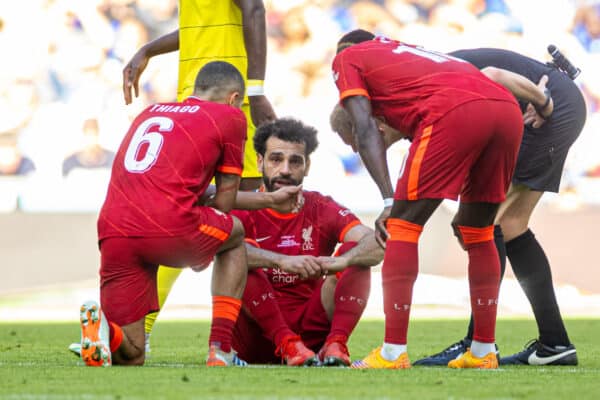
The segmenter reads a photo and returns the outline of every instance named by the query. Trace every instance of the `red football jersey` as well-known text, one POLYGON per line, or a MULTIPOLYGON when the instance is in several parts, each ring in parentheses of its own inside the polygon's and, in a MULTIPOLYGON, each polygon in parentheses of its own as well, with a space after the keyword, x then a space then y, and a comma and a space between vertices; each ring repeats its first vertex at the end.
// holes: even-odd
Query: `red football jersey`
POLYGON ((201 207, 196 206, 199 195, 203 194, 216 172, 241 175, 243 164, 243 154, 246 135, 246 119, 241 111, 228 105, 208 102, 191 96, 183 102, 155 104, 145 109, 133 122, 121 144, 114 161, 107 195, 98 220, 99 239, 115 236, 171 236, 189 232, 199 227, 201 207))
POLYGON ((333 75, 342 100, 349 96, 362 95, 370 98, 373 115, 383 116, 388 124, 411 138, 419 126, 423 128, 431 124, 448 112, 461 104, 478 99, 492 99, 516 102, 511 93, 502 86, 490 80, 471 64, 462 60, 443 54, 384 38, 380 37, 373 40, 354 45, 345 49, 336 56, 333 62, 333 75))
MULTIPOLYGON (((343 241, 345 234, 353 227, 360 224, 360 220, 349 210, 332 199, 317 192, 303 191, 305 204, 297 214, 281 214, 269 209, 254 210, 250 211, 235 210, 231 213, 239 218, 244 225, 247 239, 263 249, 288 255, 332 256, 337 244, 343 241)), ((296 275, 273 269, 266 269, 266 273, 279 296, 290 302, 303 302, 310 297, 317 280, 302 280, 296 275)))

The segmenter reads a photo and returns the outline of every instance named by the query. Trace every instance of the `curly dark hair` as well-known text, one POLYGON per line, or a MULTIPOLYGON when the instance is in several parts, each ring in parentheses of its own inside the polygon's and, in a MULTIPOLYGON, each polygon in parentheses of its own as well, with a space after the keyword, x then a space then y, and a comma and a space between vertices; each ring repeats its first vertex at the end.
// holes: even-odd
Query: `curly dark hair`
POLYGON ((264 156, 266 151, 266 141, 272 136, 276 137, 281 140, 288 142, 301 143, 305 143, 305 156, 308 157, 318 147, 317 133, 316 129, 303 123, 299 120, 291 118, 281 118, 260 126, 256 131, 254 137, 254 148, 257 153, 264 156))

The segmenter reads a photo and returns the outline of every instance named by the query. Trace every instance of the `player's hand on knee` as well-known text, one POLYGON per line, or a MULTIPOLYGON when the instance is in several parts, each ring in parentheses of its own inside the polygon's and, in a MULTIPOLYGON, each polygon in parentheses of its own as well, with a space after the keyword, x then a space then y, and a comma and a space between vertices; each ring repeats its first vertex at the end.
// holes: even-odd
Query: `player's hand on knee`
POLYGON ((298 275, 302 279, 307 279, 316 278, 322 276, 324 271, 316 257, 303 255, 301 256, 284 256, 278 263, 280 269, 286 272, 298 275))
POLYGON ((342 271, 348 267, 348 261, 344 256, 332 257, 322 256, 318 258, 318 262, 319 261, 326 274, 333 274, 342 271))
POLYGON ((375 223, 375 238, 377 242, 384 250, 386 246, 385 242, 389 238, 389 234, 386 228, 386 221, 390 216, 391 210, 391 206, 385 208, 376 220, 375 223))

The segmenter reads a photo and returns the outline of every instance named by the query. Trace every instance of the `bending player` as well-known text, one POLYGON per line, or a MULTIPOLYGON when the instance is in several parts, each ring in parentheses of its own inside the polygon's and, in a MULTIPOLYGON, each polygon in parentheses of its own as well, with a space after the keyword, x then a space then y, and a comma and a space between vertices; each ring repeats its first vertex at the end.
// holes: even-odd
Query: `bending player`
MULTIPOLYGON (((514 97, 507 90, 488 79, 475 67, 447 56, 385 38, 376 38, 369 32, 358 30, 344 35, 338 43, 338 53, 333 62, 333 74, 343 106, 350 115, 355 128, 350 142, 358 151, 383 197, 384 209, 376 222, 378 237, 385 250, 382 272, 385 320, 385 337, 383 345, 375 349, 365 358, 352 364, 353 368, 407 368, 411 366, 407 351, 407 334, 413 287, 418 271, 418 241, 424 225, 444 198, 455 199, 460 195, 461 201, 452 225, 460 244, 468 252, 470 292, 474 319, 474 339, 470 349, 459 358, 448 363, 450 368, 497 368, 498 363, 495 351, 495 328, 500 269, 498 254, 493 241, 493 222, 510 182, 521 138, 522 117, 514 97), (383 117, 389 125, 412 141, 406 163, 394 190, 388 172, 385 149, 398 137, 380 134, 373 116, 383 117)), ((543 104, 546 99, 543 95, 535 104, 543 104)))
POLYGON ((156 285, 156 272, 159 264, 190 266, 196 270, 203 270, 214 260, 212 279, 213 315, 209 340, 208 366, 244 365, 231 347, 231 333, 239 312, 247 273, 243 226, 238 219, 227 214, 233 207, 243 165, 243 148, 246 135, 246 120, 240 109, 244 93, 244 79, 234 66, 224 62, 210 62, 200 70, 195 81, 194 95, 180 103, 152 104, 134 120, 115 157, 107 195, 98 219, 98 232, 101 257, 100 280, 100 307, 94 300, 81 305, 81 358, 89 366, 142 365, 145 359, 144 340, 144 320, 148 313, 159 309, 156 285), (214 176, 216 183, 214 208, 195 205, 214 176))
MULTIPOLYGON (((500 49, 482 48, 456 51, 450 55, 467 61, 491 74, 494 79, 505 85, 513 73, 520 74, 535 83, 548 76, 547 85, 553 100, 553 116, 542 125, 526 123, 514 175, 506 199, 500 208, 495 224, 494 238, 501 260, 501 274, 503 274, 507 255, 512 268, 530 303, 537 323, 539 338, 530 342, 522 352, 500 359, 500 364, 543 365, 578 365, 576 348, 570 341, 560 313, 553 287, 550 265, 543 249, 529 227, 530 218, 544 192, 558 192, 564 165, 569 149, 581 132, 586 118, 586 105, 580 90, 567 75, 553 65, 549 65, 511 51, 500 49)), ((466 351, 473 339, 473 325, 471 320, 466 337, 437 354, 419 360, 414 364, 425 365, 444 365, 466 351)), ((535 116, 533 108, 526 100, 520 103, 522 111, 531 116, 535 116)))
MULTIPOLYGON (((347 340, 358 322, 366 305, 370 289, 370 270, 366 267, 378 264, 383 257, 383 252, 376 242, 373 231, 362 224, 352 212, 319 192, 303 191, 304 205, 297 213, 280 214, 271 209, 232 212, 243 222, 246 229, 249 271, 241 313, 235 326, 233 344, 242 358, 251 363, 280 363, 282 359, 289 366, 318 364, 348 366, 350 362, 347 346, 347 340), (338 243, 343 243, 338 250, 337 257, 330 257, 338 243)), ((262 126, 257 130, 254 141, 265 190, 271 192, 290 185, 300 185, 309 170, 311 154, 317 146, 316 130, 292 119, 280 119, 262 126)))
MULTIPOLYGON (((180 0, 179 29, 144 45, 127 64, 123 71, 123 92, 126 105, 132 101, 132 88, 136 97, 139 92, 139 80, 149 61, 154 56, 179 50, 179 73, 177 99, 181 101, 191 94, 194 82, 195 73, 208 61, 226 61, 237 67, 247 82, 247 95, 241 108, 247 118, 247 140, 244 155, 244 167, 240 186, 240 190, 255 190, 260 186, 261 181, 252 144, 255 127, 274 119, 275 114, 269 101, 264 94, 263 84, 265 77, 267 46, 265 12, 263 0, 180 0)), ((172 286, 173 286, 182 269, 160 266, 158 273, 158 287, 159 303, 162 307, 172 286)), ((147 316, 146 330, 148 335, 157 317, 156 312, 147 316)))

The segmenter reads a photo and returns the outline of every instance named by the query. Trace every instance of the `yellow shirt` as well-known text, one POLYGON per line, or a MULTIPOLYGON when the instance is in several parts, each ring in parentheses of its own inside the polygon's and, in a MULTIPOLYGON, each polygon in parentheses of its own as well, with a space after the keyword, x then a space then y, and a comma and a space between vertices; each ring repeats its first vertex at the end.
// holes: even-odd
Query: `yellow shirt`
POLYGON ((196 76, 201 67, 212 61, 225 61, 234 65, 246 80, 247 70, 247 58, 244 41, 241 11, 232 0, 180 0, 179 23, 179 68, 178 101, 181 101, 192 94, 196 76))
MULTIPOLYGON (((180 102, 192 94, 197 73, 206 63, 213 61, 226 61, 235 66, 246 80, 247 76, 247 57, 243 32, 242 13, 238 6, 231 0, 180 0, 179 17, 179 74, 177 98, 180 102)), ((253 139, 255 128, 252 122, 247 97, 245 97, 242 110, 246 116, 248 129, 242 177, 260 177, 257 166, 256 154, 253 147, 253 139)))

